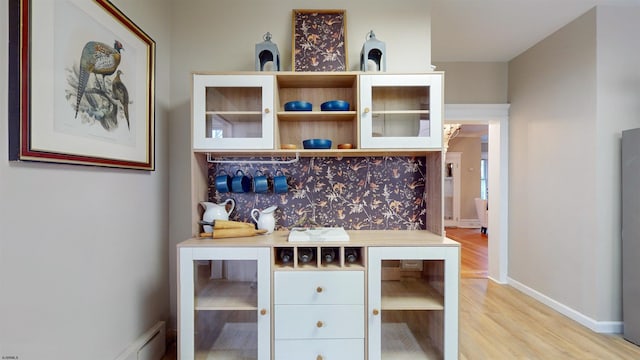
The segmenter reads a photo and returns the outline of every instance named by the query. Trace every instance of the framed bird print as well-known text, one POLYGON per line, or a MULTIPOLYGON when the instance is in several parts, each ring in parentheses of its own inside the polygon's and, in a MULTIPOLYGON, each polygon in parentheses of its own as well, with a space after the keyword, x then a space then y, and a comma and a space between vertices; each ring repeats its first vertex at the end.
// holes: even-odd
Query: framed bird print
POLYGON ((346 15, 345 10, 305 10, 293 9, 292 24, 292 70, 297 71, 344 71, 348 68, 346 38, 346 15))
POLYGON ((9 0, 10 37, 9 44, 9 160, 49 162, 149 170, 154 170, 155 42, 129 18, 107 0, 9 0))

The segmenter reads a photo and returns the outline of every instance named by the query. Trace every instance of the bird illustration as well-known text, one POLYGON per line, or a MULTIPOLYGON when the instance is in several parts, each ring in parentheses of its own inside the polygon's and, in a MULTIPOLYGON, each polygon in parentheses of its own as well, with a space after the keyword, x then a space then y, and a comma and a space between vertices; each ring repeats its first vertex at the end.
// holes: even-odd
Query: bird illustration
POLYGON ((77 118, 78 111, 81 100, 85 92, 89 77, 91 73, 96 74, 96 83, 101 86, 99 81, 97 81, 97 74, 101 75, 104 83, 104 76, 113 74, 119 66, 121 59, 120 51, 124 48, 119 41, 115 40, 113 48, 104 43, 92 41, 86 43, 82 51, 80 62, 80 67, 76 103, 76 112, 75 117, 77 118))
POLYGON ((114 99, 119 100, 123 107, 124 116, 127 122, 128 127, 130 130, 129 111, 128 113, 129 96, 127 88, 121 80, 120 75, 123 74, 121 70, 117 70, 116 75, 112 82, 112 92, 114 99))

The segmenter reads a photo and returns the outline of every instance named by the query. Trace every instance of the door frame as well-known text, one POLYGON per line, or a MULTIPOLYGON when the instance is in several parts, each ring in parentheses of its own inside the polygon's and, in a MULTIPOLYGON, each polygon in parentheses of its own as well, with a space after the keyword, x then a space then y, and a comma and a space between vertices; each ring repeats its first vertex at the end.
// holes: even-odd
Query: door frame
POLYGON ((463 124, 488 125, 488 185, 490 192, 488 206, 489 210, 488 223, 489 234, 488 251, 488 277, 496 282, 506 284, 508 271, 508 199, 509 189, 508 166, 508 125, 510 104, 445 104, 445 123, 458 123, 463 124))
MULTIPOLYGON (((452 170, 452 190, 453 194, 452 201, 452 211, 453 219, 449 220, 444 220, 445 226, 459 226, 460 222, 460 194, 461 190, 460 177, 460 166, 461 162, 462 154, 461 152, 455 152, 447 151, 445 154, 445 161, 444 163, 446 168, 447 163, 450 162, 455 164, 455 166, 452 170)), ((446 209, 446 203, 445 205, 445 211, 446 209)))

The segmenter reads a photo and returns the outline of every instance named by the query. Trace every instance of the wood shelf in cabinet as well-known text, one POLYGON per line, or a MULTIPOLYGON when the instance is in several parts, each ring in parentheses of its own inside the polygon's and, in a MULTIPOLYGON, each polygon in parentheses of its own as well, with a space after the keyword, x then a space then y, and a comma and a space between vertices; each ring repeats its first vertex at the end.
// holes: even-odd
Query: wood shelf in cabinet
POLYGON ((284 121, 325 121, 329 120, 342 121, 353 121, 356 115, 356 111, 333 111, 329 112, 315 111, 283 111, 277 113, 279 120, 284 121))
POLYGON ((265 150, 239 150, 235 149, 231 150, 203 150, 197 149, 192 152, 204 154, 209 153, 214 157, 279 157, 294 158, 297 154, 301 157, 356 157, 379 156, 425 156, 429 153, 442 151, 439 149, 353 149, 287 149, 265 150))
POLYGON ((382 281, 382 310, 444 310, 444 297, 432 287, 425 282, 417 279, 406 279, 401 280, 388 280, 382 281))
POLYGON ((205 114, 210 115, 260 115, 263 113, 260 111, 205 111, 205 114))
POLYGON ((257 290, 252 282, 220 280, 208 280, 205 285, 196 289, 195 306, 195 310, 257 310, 257 290))
POLYGON ((396 115, 415 114, 428 114, 431 112, 428 110, 389 110, 375 111, 375 110, 371 112, 374 114, 396 115))

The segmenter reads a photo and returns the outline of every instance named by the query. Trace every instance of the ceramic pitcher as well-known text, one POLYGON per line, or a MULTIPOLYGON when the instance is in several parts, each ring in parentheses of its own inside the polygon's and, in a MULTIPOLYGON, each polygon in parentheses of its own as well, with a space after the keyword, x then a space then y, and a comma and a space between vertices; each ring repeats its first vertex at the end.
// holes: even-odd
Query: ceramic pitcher
POLYGON ((274 212, 277 208, 277 206, 271 206, 261 211, 257 209, 251 209, 251 216, 256 223, 259 230, 267 230, 267 235, 273 232, 275 228, 275 219, 274 212))
MULTIPOLYGON (((202 219, 205 222, 212 222, 215 220, 228 220, 230 213, 234 210, 235 206, 235 201, 230 198, 219 204, 217 204, 210 202, 200 202, 200 204, 205 210, 202 219), (231 204, 230 208, 227 212, 226 205, 231 204)), ((204 232, 212 232, 212 225, 203 225, 204 232)))

